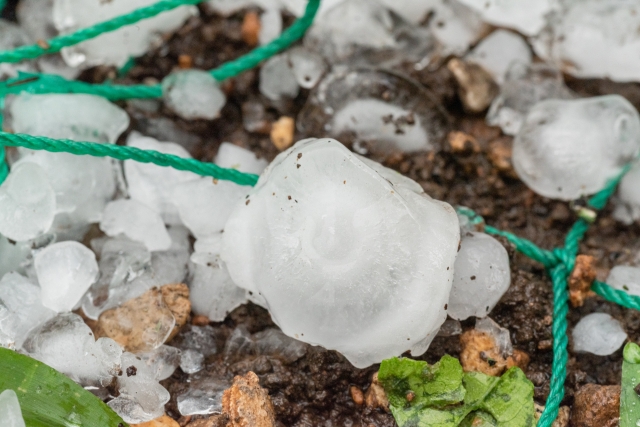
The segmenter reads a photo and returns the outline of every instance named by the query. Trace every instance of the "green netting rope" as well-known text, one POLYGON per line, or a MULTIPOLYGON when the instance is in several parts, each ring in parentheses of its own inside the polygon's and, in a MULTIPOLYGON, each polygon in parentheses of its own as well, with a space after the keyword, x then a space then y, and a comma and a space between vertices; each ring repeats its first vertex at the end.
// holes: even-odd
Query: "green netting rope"
MULTIPOLYGON (((564 396, 564 383, 566 378, 568 358, 567 316, 568 312, 568 298, 567 281, 574 267, 579 248, 579 244, 589 227, 591 221, 581 217, 574 224, 566 236, 564 247, 556 248, 550 251, 540 248, 532 242, 505 231, 502 231, 490 226, 485 226, 485 233, 505 237, 520 252, 544 265, 552 278, 553 302, 553 322, 552 326, 553 342, 553 363, 550 390, 545 409, 538 423, 538 427, 551 427, 558 414, 559 408, 564 396)), ((597 294, 607 300, 627 308, 640 310, 640 297, 631 295, 626 292, 615 289, 603 282, 595 281, 592 285, 592 290, 597 294)), ((630 168, 628 164, 615 179, 610 180, 604 188, 589 199, 588 206, 594 210, 601 210, 615 191, 620 180, 630 168)), ((470 209, 462 207, 457 212, 468 217, 473 224, 480 224, 484 222, 482 218, 470 209)))

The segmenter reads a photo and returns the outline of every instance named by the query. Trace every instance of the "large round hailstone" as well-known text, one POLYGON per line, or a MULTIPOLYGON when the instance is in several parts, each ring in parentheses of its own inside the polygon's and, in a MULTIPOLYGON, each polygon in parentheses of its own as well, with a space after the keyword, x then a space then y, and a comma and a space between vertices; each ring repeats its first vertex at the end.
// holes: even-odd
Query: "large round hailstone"
POLYGON ((461 321, 471 316, 483 318, 489 314, 510 286, 510 269, 508 253, 502 244, 492 237, 484 233, 468 232, 463 236, 454 267, 454 278, 447 312, 450 317, 461 321))
POLYGON ((624 165, 633 159, 640 150, 640 117, 634 107, 623 97, 615 95, 573 100, 548 100, 538 103, 531 109, 514 141, 513 152, 514 168, 521 179, 535 192, 546 197, 564 200, 570 200, 594 193, 603 188, 608 181, 620 173, 624 165))
POLYGON ((357 367, 365 367, 409 350, 415 355, 425 352, 446 317, 445 309, 453 278, 453 269, 459 241, 459 227, 456 213, 448 204, 429 198, 417 183, 389 169, 352 153, 334 139, 307 139, 281 153, 265 171, 248 197, 237 205, 224 229, 222 256, 235 283, 264 299, 273 319, 287 335, 309 343, 340 351, 357 367))

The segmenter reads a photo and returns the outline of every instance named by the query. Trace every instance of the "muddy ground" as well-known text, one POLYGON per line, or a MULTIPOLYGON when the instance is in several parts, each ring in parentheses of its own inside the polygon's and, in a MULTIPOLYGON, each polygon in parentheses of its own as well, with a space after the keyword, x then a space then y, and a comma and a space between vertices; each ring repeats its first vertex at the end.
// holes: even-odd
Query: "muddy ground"
MULTIPOLYGON (((482 115, 465 115, 457 98, 455 82, 445 66, 429 71, 415 71, 409 63, 395 69, 409 75, 433 91, 453 119, 452 130, 462 131, 476 138, 480 148, 453 152, 445 140, 436 153, 392 154, 383 163, 418 181, 431 196, 455 205, 464 204, 484 216, 488 224, 526 238, 545 248, 561 245, 564 237, 576 217, 569 204, 538 197, 515 177, 508 166, 512 138, 501 135, 500 129, 486 126, 482 115)), ((366 389, 377 366, 362 370, 353 368, 340 354, 311 346, 305 357, 288 366, 275 357, 240 356, 225 361, 221 354, 207 358, 207 370, 214 376, 228 377, 254 370, 271 395, 279 422, 285 426, 394 426, 395 422, 389 414, 354 403, 349 393, 351 384, 366 389)), ((229 98, 218 120, 210 121, 186 121, 178 118, 155 101, 122 103, 132 117, 132 128, 156 137, 182 144, 196 158, 211 161, 221 141, 229 141, 249 149, 271 161, 278 152, 269 139, 269 124, 282 115, 296 117, 310 92, 303 90, 295 100, 275 105, 259 94, 257 72, 253 70, 222 84, 229 98), (243 111, 251 104, 264 106, 264 128, 261 133, 249 133, 243 127, 243 111)), ((535 399, 542 404, 548 394, 552 357, 551 323, 552 307, 551 283, 541 266, 517 253, 504 241, 511 255, 512 286, 490 316, 509 331, 515 347, 528 353, 531 360, 526 373, 535 386, 535 399)), ((139 59, 125 77, 116 80, 126 84, 160 80, 189 56, 195 68, 210 69, 249 51, 241 36, 242 13, 227 19, 203 12, 202 17, 192 19, 162 46, 139 59)), ((599 279, 604 280, 612 265, 637 261, 640 256, 640 227, 617 225, 606 208, 591 228, 580 248, 581 253, 596 256, 599 279)), ((607 358, 571 353, 564 404, 571 404, 575 390, 585 383, 620 384, 621 350, 607 358)), ((569 310, 569 331, 583 315, 596 311, 608 312, 622 322, 631 340, 640 341, 640 313, 591 297, 582 308, 569 310)), ((640 107, 640 85, 566 78, 570 87, 583 96, 617 93, 627 97, 636 107, 640 107)), ((244 325, 253 333, 273 325, 267 311, 250 304, 235 310, 222 324, 212 324, 224 338, 236 325, 244 325)), ((446 353, 457 357, 460 350, 459 337, 437 337, 427 353, 419 358, 433 363, 446 353)), ((167 414, 179 420, 174 396, 185 388, 187 376, 179 370, 164 383, 173 396, 167 407, 167 414)), ((85 71, 81 78, 87 81, 100 82, 114 75, 114 69, 99 68, 85 71)), ((465 330, 474 327, 471 319, 462 323, 465 330)), ((295 139, 322 136, 297 134, 295 139)), ((10 8, 4 16, 12 16, 10 8)))

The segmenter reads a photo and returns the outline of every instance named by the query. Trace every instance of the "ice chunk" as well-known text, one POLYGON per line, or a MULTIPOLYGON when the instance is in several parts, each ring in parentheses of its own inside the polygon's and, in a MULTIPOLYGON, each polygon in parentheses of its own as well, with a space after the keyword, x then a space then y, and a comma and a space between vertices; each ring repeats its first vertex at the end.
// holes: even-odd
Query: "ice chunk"
MULTIPOLYGON (((637 30, 640 23, 638 11, 639 2, 620 0, 613 1, 585 0, 583 1, 565 1, 563 8, 550 16, 546 27, 532 44, 536 53, 547 62, 553 63, 567 73, 583 78, 609 78, 615 81, 640 81, 640 58, 635 54, 640 48, 640 35, 637 30)), ((539 2, 526 2, 533 5, 539 2)))
POLYGON ((454 319, 448 318, 443 324, 438 333, 438 336, 450 337, 460 335, 462 332, 462 326, 460 321, 454 319))
POLYGON ((453 284, 448 305, 447 314, 456 320, 464 320, 471 316, 482 318, 488 315, 508 289, 511 281, 509 258, 506 250, 500 242, 485 233, 473 232, 465 232, 454 266, 454 273, 453 284))
POLYGON ((640 117, 634 107, 623 97, 616 95, 607 95, 598 97, 575 100, 549 100, 538 103, 530 111, 514 142, 513 151, 513 161, 514 167, 520 178, 533 190, 542 196, 564 200, 570 200, 594 193, 604 187, 607 181, 620 173, 622 167, 636 156, 640 148, 640 117))
POLYGON ((409 152, 432 149, 444 138, 449 127, 449 121, 443 109, 426 89, 413 81, 392 73, 380 70, 350 70, 340 69, 328 74, 313 91, 298 118, 298 125, 301 131, 308 135, 328 134, 345 142, 362 143, 376 151, 386 152, 399 150, 409 152))
POLYGON ((509 331, 507 328, 503 328, 490 318, 486 317, 481 319, 476 320, 475 328, 477 331, 485 333, 493 338, 500 353, 504 356, 510 355, 513 353, 513 349, 509 331))
POLYGON ((306 89, 310 89, 316 85, 327 70, 327 65, 322 56, 302 46, 298 46, 287 51, 288 63, 295 78, 299 86, 306 89))
POLYGON ((35 238, 48 230, 53 222, 56 207, 55 194, 53 189, 49 183, 46 174, 39 166, 32 164, 20 164, 13 167, 8 177, 0 187, 0 233, 5 236, 15 241, 23 241, 35 238))
POLYGON ((615 266, 609 273, 606 282, 612 287, 619 290, 624 291, 631 295, 640 296, 640 268, 631 266, 615 266))
POLYGON ((198 372, 204 368, 204 355, 196 350, 191 349, 187 349, 182 353, 180 365, 182 371, 188 374, 192 374, 198 372))
POLYGON ((44 306, 58 312, 69 311, 73 309, 90 286, 97 280, 99 272, 95 254, 85 246, 77 242, 70 241, 53 244, 39 251, 34 258, 34 264, 37 275, 38 281, 42 289, 42 302, 44 306))
POLYGON ((8 389, 0 393, 0 417, 3 427, 25 427, 26 425, 23 418, 19 402, 15 391, 8 389))
MULTIPOLYGON (((180 224, 177 210, 171 200, 171 196, 176 185, 189 181, 199 179, 199 175, 189 172, 181 171, 168 167, 140 163, 128 159, 124 163, 124 170, 130 197, 148 206, 161 215, 166 224, 180 224)), ((185 149, 177 144, 170 142, 160 142, 153 138, 143 136, 136 132, 132 132, 127 141, 126 145, 147 150, 152 150, 185 158, 192 158, 185 149)))
POLYGON ((202 178, 197 180, 183 183, 176 186, 171 197, 177 208, 182 221, 189 229, 195 237, 200 238, 219 233, 223 228, 234 207, 248 194, 250 187, 241 186, 229 181, 217 180, 210 178, 202 178))
POLYGON ((24 341, 30 332, 51 318, 55 316, 55 312, 43 306, 41 300, 41 293, 40 288, 21 275, 16 273, 7 273, 0 281, 0 333, 9 339, 18 350, 22 347, 24 341))
MULTIPOLYGON (((188 18, 197 14, 196 6, 181 6, 170 11, 165 12, 148 19, 144 19, 134 24, 101 35, 95 38, 71 47, 64 48, 61 53, 68 64, 75 67, 88 67, 98 65, 112 65, 118 67, 123 66, 129 58, 142 55, 155 43, 161 40, 161 33, 174 31, 182 25, 188 18)), ((155 4, 156 0, 113 0, 106 2, 98 0, 55 0, 53 10, 53 16, 56 27, 61 33, 69 33, 132 12, 137 9, 155 4)))
POLYGON ((417 355, 423 353, 446 317, 444 306, 448 300, 459 239, 459 227, 456 213, 448 204, 431 199, 426 194, 415 192, 420 187, 400 180, 395 185, 378 172, 333 139, 310 139, 302 141, 279 155, 265 172, 245 203, 238 206, 225 226, 222 257, 235 283, 264 297, 274 320, 288 336, 341 351, 356 366, 363 367, 408 350, 417 355), (369 326, 364 330, 360 327, 364 322, 369 326))
POLYGON ((178 348, 166 345, 162 345, 153 351, 145 353, 139 353, 137 356, 143 360, 152 372, 155 379, 161 381, 169 378, 180 364, 181 352, 178 348))
POLYGON ((539 0, 535 1, 523 0, 457 0, 462 3, 478 11, 486 22, 499 26, 503 26, 515 29, 527 36, 532 36, 541 31, 545 24, 545 15, 557 8, 558 2, 555 0, 539 0))
MULTIPOLYGON (((53 6, 54 0, 21 0, 16 8, 16 17, 20 25, 28 34, 32 40, 47 40, 58 35, 58 32, 53 23, 53 6)), ((27 44, 32 43, 32 41, 28 41, 20 44, 27 44)))
POLYGON ((133 354, 126 352, 121 356, 122 375, 117 377, 117 388, 120 394, 107 404, 122 417, 125 422, 132 424, 143 423, 164 415, 164 406, 170 399, 169 392, 157 382, 153 371, 147 366, 145 362, 133 354))
POLYGON ((526 41, 520 36, 510 31, 498 29, 484 39, 466 56, 465 60, 477 63, 490 73, 493 78, 498 84, 502 84, 504 80, 509 67, 514 61, 529 66, 532 61, 532 53, 526 41))
POLYGON ((209 325, 203 326, 188 325, 184 329, 173 341, 172 343, 184 351, 191 349, 203 354, 206 357, 216 354, 218 348, 217 343, 217 333, 215 329, 209 325))
POLYGON ((260 76, 259 89, 262 94, 270 100, 277 101, 286 98, 295 98, 298 94, 300 88, 289 64, 287 54, 281 54, 273 57, 266 61, 260 70, 260 76))
POLYGON ((631 169, 625 175, 618 186, 617 196, 614 200, 615 208, 613 214, 614 218, 628 225, 632 223, 640 218, 640 163, 635 162, 631 169))
POLYGON ((500 126, 505 134, 516 135, 520 129, 528 112, 538 102, 549 99, 571 99, 575 96, 565 85, 560 71, 545 64, 539 63, 529 65, 514 61, 507 72, 505 80, 500 89, 500 93, 493 101, 487 115, 487 123, 494 126, 500 126))
POLYGON ((256 354, 256 344, 245 326, 242 325, 235 328, 225 343, 224 354, 226 359, 232 358, 236 356, 242 356, 256 354))
POLYGON ((85 324, 80 316, 72 313, 62 313, 51 319, 31 334, 24 344, 24 348, 30 356, 52 367, 68 376, 75 381, 86 387, 107 387, 120 370, 120 357, 123 351, 116 342, 109 338, 100 338, 96 341, 90 328, 85 324))
POLYGON ((606 356, 612 354, 620 348, 627 338, 627 334, 617 320, 605 313, 593 313, 584 317, 577 323, 572 332, 573 342, 573 350, 576 352, 586 352, 601 356, 606 356))
POLYGON ((143 242, 149 251, 160 251, 169 249, 171 245, 171 239, 159 214, 136 200, 118 200, 110 202, 106 207, 99 228, 109 236, 114 237, 122 233, 134 241, 143 242))
POLYGON ((278 357, 288 364, 292 363, 303 357, 307 351, 307 345, 297 340, 290 338, 277 329, 270 328, 254 334, 252 338, 255 342, 256 352, 259 355, 266 355, 278 357))
MULTIPOLYGON (((33 43, 32 39, 22 27, 6 20, 0 18, 0 49, 5 50, 12 50, 19 47, 33 43)), ((19 63, 4 63, 0 64, 0 78, 5 79, 17 76, 19 71, 30 72, 36 71, 33 62, 28 61, 24 61, 19 63)))
POLYGON ((193 415, 203 415, 222 412, 222 397, 225 390, 230 387, 231 383, 230 379, 216 377, 209 374, 205 371, 190 376, 190 386, 188 390, 177 397, 177 406, 180 414, 184 416, 193 415))
POLYGON ((223 142, 219 148, 214 161, 219 167, 236 169, 246 173, 261 174, 268 164, 266 160, 257 158, 257 156, 251 151, 227 142, 223 142))
POLYGON ((213 119, 219 116, 220 111, 226 102, 226 97, 219 87, 218 83, 208 72, 197 70, 188 70, 175 72, 166 77, 162 82, 163 95, 166 105, 178 115, 185 119, 213 119))
POLYGON ((31 247, 30 242, 25 242, 19 243, 15 242, 11 242, 5 237, 0 235, 0 277, 1 277, 10 272, 21 270, 28 257, 31 253, 31 247))
POLYGON ((260 29, 258 37, 260 45, 265 45, 277 38, 282 33, 283 22, 281 13, 279 9, 271 7, 266 9, 261 15, 260 20, 260 29))

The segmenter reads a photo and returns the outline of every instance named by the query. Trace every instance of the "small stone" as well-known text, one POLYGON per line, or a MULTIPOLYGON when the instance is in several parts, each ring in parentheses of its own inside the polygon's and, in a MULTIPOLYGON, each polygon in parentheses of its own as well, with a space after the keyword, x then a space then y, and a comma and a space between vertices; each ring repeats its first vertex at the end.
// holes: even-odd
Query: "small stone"
POLYGON ((458 84, 458 95, 465 109, 471 113, 479 113, 485 111, 490 105, 499 92, 499 88, 488 72, 484 70, 481 66, 474 63, 467 63, 457 58, 453 58, 448 62, 447 67, 453 74, 458 84))
POLYGON ((473 136, 460 131, 451 131, 447 136, 447 140, 452 151, 452 152, 457 153, 473 152, 476 153, 480 152, 480 146, 477 140, 473 136))
POLYGON ((210 319, 206 316, 202 315, 195 315, 192 319, 191 323, 194 325, 199 326, 205 326, 209 324, 210 323, 210 319))
POLYGON ((218 83, 210 73, 199 70, 188 70, 175 72, 166 77, 162 82, 163 98, 168 107, 181 117, 188 120, 195 119, 206 119, 211 120, 218 117, 222 108, 226 103, 226 96, 219 87, 218 83))
POLYGON ((180 427, 180 425, 174 420, 166 415, 164 415, 159 418, 146 422, 138 424, 134 424, 130 427, 180 427))
POLYGON ((236 376, 233 381, 233 385, 229 389, 225 391, 222 399, 223 411, 230 419, 229 427, 276 427, 274 411, 272 404, 267 391, 260 387, 258 378, 256 374, 252 372, 248 372, 245 376, 236 376))
POLYGON ((25 422, 22 415, 20 404, 15 391, 8 389, 0 393, 0 419, 3 427, 25 427, 25 422))
POLYGON ((498 349, 495 339, 485 332, 481 332, 474 329, 464 332, 460 337, 462 348, 460 355, 460 361, 465 372, 481 372, 487 375, 499 376, 508 369, 515 366, 525 369, 529 361, 529 356, 525 353, 519 350, 513 350, 512 354, 505 357, 498 349))
POLYGON ((571 414, 571 425, 575 427, 616 427, 619 425, 620 413, 620 399, 621 387, 617 385, 604 386, 593 384, 586 384, 575 392, 574 403, 571 414))
POLYGON ((253 11, 248 11, 244 16, 241 30, 242 38, 246 44, 252 47, 256 46, 259 40, 258 38, 260 31, 261 25, 260 18, 257 12, 253 11))
POLYGON ((585 298, 589 295, 591 286, 597 275, 597 272, 595 268, 595 257, 588 255, 577 255, 574 269, 569 279, 570 300, 573 307, 581 307, 584 303, 585 298))
POLYGON ((192 68, 193 64, 193 58, 189 55, 186 54, 182 54, 178 56, 178 67, 181 69, 188 69, 192 68))
POLYGON ((198 419, 190 422, 183 427, 227 427, 229 419, 224 413, 219 415, 213 415, 210 417, 203 419, 198 419))
POLYGON ((356 405, 360 405, 364 404, 364 395, 362 390, 358 387, 354 385, 350 386, 349 391, 351 397, 353 401, 356 405))
POLYGON ((292 117, 283 116, 272 124, 270 135, 272 143, 274 144, 279 151, 283 151, 289 148, 294 143, 295 121, 292 117))
POLYGON ((608 314, 604 313, 593 313, 584 317, 577 323, 572 332, 573 342, 573 350, 576 352, 586 352, 601 356, 607 356, 614 353, 621 347, 628 337, 620 322, 608 314))
MULTIPOLYGON (((571 413, 571 409, 567 406, 561 406, 559 409, 558 416, 550 427, 567 427, 570 419, 571 413)), ((538 422, 545 408, 545 406, 538 404, 534 402, 535 411, 534 416, 538 422)))
POLYGON ((374 409, 379 408, 389 413, 389 403, 388 398, 384 389, 378 380, 378 374, 377 372, 372 376, 372 381, 365 394, 365 403, 368 408, 374 409))
POLYGON ((492 165, 501 173, 512 178, 517 178, 517 175, 513 167, 512 160, 512 139, 507 137, 503 137, 491 141, 488 146, 488 151, 487 156, 492 165))

